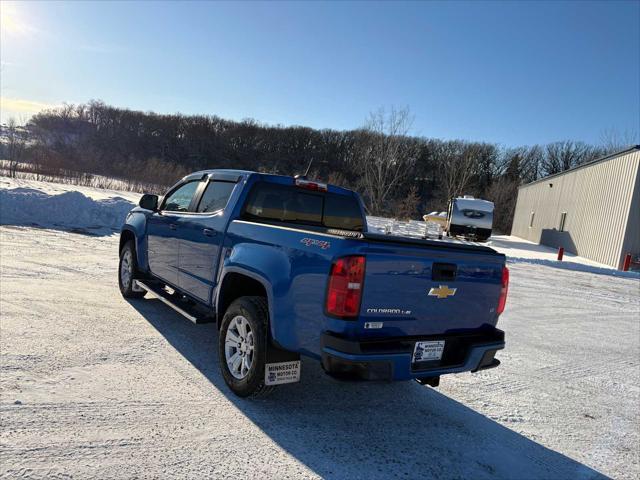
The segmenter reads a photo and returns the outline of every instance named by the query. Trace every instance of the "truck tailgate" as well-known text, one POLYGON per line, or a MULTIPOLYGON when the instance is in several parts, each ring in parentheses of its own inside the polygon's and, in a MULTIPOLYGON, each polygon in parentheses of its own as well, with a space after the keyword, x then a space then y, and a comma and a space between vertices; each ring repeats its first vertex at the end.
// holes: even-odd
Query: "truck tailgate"
POLYGON ((369 245, 366 250, 366 269, 360 315, 362 326, 361 334, 368 336, 424 336, 475 331, 495 326, 498 317, 496 310, 500 294, 502 270, 505 263, 505 257, 489 248, 475 245, 422 241, 398 241, 394 238, 368 234, 369 245))

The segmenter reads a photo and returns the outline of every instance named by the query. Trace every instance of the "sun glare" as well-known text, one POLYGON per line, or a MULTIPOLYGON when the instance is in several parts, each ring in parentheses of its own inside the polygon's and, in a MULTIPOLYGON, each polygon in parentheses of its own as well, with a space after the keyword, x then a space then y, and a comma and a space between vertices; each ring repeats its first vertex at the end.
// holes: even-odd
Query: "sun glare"
POLYGON ((13 5, 4 2, 0 2, 0 32, 7 34, 23 34, 27 33, 32 29, 21 19, 19 10, 13 5))

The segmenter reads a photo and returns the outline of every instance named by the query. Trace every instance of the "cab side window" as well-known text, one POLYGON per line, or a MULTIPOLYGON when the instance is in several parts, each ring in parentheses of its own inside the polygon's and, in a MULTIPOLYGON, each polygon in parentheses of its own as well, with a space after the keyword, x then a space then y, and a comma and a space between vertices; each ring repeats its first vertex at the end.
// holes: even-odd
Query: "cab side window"
POLYGON ((203 194, 197 209, 197 212, 202 213, 214 212, 225 208, 228 200, 236 184, 236 183, 221 181, 210 181, 203 194))
POLYGON ((168 195, 165 199, 162 210, 166 211, 181 212, 187 212, 189 208, 192 199, 199 183, 198 181, 192 181, 179 187, 168 195))

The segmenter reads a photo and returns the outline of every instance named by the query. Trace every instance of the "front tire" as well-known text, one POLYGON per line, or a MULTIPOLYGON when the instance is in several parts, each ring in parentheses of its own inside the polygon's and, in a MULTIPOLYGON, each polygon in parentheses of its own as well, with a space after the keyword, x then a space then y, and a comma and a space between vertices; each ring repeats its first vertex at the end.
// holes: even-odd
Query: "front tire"
POLYGON ((240 397, 253 397, 265 395, 274 388, 266 386, 264 382, 268 335, 268 311, 267 302, 264 297, 246 296, 237 299, 229 306, 222 320, 219 336, 219 359, 221 372, 226 383, 233 392, 240 397))
POLYGON ((124 298, 141 298, 145 296, 146 291, 137 291, 133 290, 134 280, 138 278, 137 261, 134 244, 132 240, 128 240, 120 252, 118 275, 119 288, 124 298))

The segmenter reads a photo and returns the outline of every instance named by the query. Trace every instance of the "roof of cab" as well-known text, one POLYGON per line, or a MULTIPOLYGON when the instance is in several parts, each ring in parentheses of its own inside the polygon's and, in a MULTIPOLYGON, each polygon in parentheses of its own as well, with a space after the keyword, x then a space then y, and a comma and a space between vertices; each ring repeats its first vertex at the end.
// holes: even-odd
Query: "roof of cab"
MULTIPOLYGON (((235 176, 240 177, 259 176, 269 180, 274 180, 278 183, 285 183, 284 180, 294 180, 293 176, 268 173, 264 173, 246 170, 234 169, 208 169, 192 173, 184 177, 183 180, 192 180, 202 178, 202 177, 217 174, 223 176, 235 176)), ((352 190, 339 186, 328 184, 330 192, 352 195, 356 194, 352 190)))
POLYGON ((210 175, 216 173, 228 174, 242 176, 247 176, 257 172, 245 170, 235 169, 206 169, 208 170, 203 170, 192 173, 186 176, 185 179, 200 178, 206 175, 210 175))

